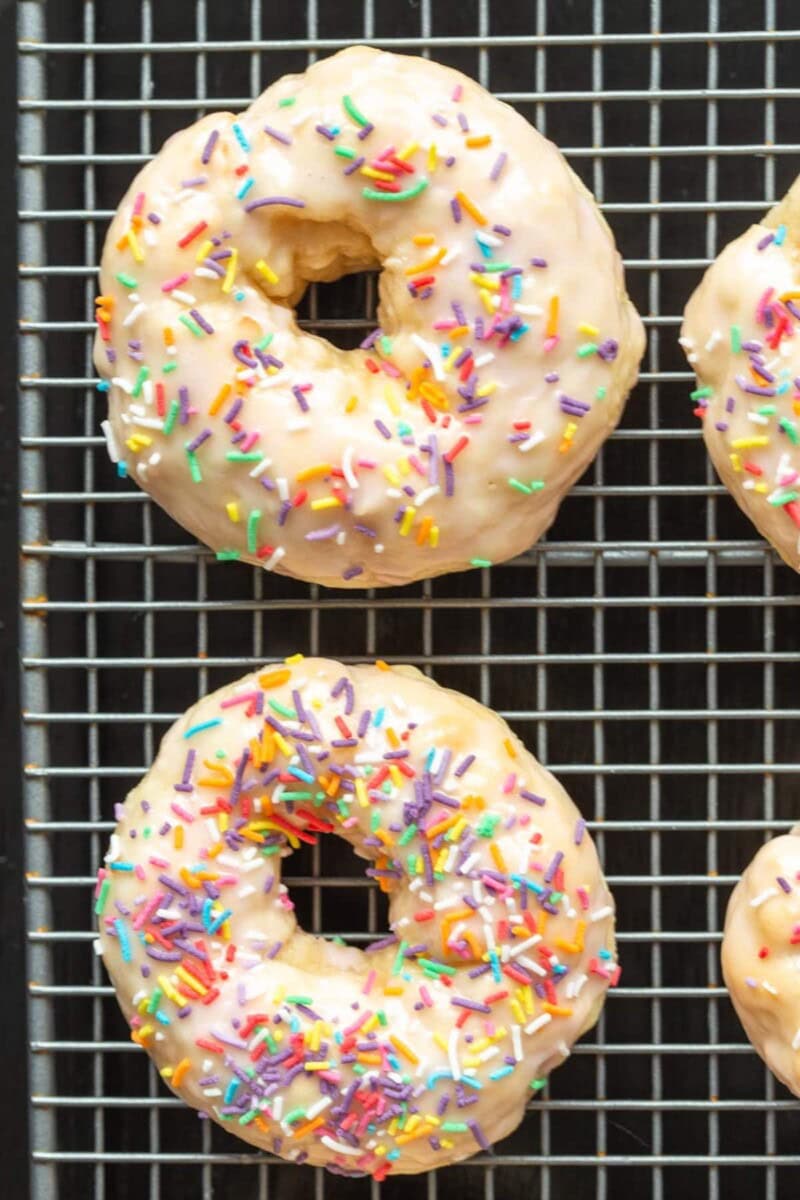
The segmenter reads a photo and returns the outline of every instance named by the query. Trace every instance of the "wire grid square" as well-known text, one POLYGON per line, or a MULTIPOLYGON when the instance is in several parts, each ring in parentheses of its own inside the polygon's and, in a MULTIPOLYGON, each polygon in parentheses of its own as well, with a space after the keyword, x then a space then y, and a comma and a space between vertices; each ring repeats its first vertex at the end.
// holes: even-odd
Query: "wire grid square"
MULTIPOLYGON (((388 1180, 382 1195, 561 1198, 686 1194, 715 1198, 728 1191, 772 1200, 793 1194, 800 1108, 763 1068, 744 1040, 719 980, 718 943, 729 888, 762 839, 794 820, 798 580, 759 541, 711 472, 686 397, 692 381, 675 340, 684 302, 709 259, 785 190, 798 168, 797 14, 787 0, 585 0, 492 4, 487 0, 307 0, 306 6, 143 0, 110 7, 95 0, 19 0, 21 421, 25 790, 27 826, 33 1194, 105 1197, 254 1196, 377 1197, 378 1186, 269 1162, 196 1117, 168 1095, 145 1057, 134 1050, 92 947, 91 884, 111 826, 112 807, 143 771, 168 723, 198 695, 262 661, 293 651, 411 661, 496 708, 567 785, 589 819, 618 901, 623 980, 597 1026, 496 1153, 418 1180, 388 1180), (349 42, 364 39, 433 57, 473 74, 556 140, 596 195, 614 228, 650 338, 642 376, 620 429, 567 500, 547 540, 509 565, 355 598, 214 562, 138 491, 118 482, 105 457, 92 378, 90 312, 103 229, 133 172, 169 134, 210 109, 239 109, 273 79, 349 42)), ((380 898, 337 839, 287 862, 299 914, 307 927, 364 942, 386 922, 380 898)), ((352 346, 374 319, 375 280, 361 277, 311 291, 301 311, 310 328, 352 346)))

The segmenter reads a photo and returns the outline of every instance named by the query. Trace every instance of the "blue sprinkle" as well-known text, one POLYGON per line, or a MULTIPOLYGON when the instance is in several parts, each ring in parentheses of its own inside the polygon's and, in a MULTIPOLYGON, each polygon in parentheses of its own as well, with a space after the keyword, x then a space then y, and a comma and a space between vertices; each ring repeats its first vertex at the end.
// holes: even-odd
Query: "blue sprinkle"
POLYGON ((513 1066, 506 1064, 506 1065, 491 1072, 489 1076, 490 1080, 495 1081, 504 1078, 513 1072, 514 1068, 513 1066))
POLYGON ((287 773, 304 782, 311 784, 315 782, 315 777, 309 773, 296 766, 292 766, 288 768, 287 773))
POLYGON ((776 231, 774 238, 774 244, 778 246, 782 245, 786 238, 787 228, 785 224, 781 224, 776 231))
POLYGON ((374 728, 378 728, 382 725, 385 715, 385 709, 386 708, 382 707, 377 710, 373 722, 374 728))
POLYGON ((238 123, 234 123, 232 127, 235 135, 242 149, 248 154, 250 150, 250 145, 243 131, 238 123))
POLYGON ((108 381, 104 380, 99 380, 96 385, 96 391, 104 393, 110 391, 110 385, 108 381))
POLYGON ((229 1083, 224 1094, 224 1102, 226 1105, 231 1103, 238 1089, 240 1081, 237 1077, 233 1077, 229 1083))
POLYGON ((205 730, 222 724, 222 718, 214 718, 196 725, 186 730, 183 736, 186 739, 190 738, 196 734, 205 730))
POLYGON ((255 180, 252 176, 246 180, 236 194, 237 200, 242 200, 248 193, 255 184, 255 180))
POLYGON ((114 926, 117 933, 120 945, 123 961, 127 963, 132 962, 132 951, 127 931, 122 920, 118 918, 114 920, 114 926))
POLYGON ((216 933, 221 926, 232 914, 232 910, 226 909, 214 919, 212 923, 208 927, 208 932, 210 935, 216 933))
POLYGON ((117 464, 117 476, 123 479, 127 477, 128 473, 127 463, 121 460, 117 464))
POLYGON ((125 862, 113 862, 108 864, 111 870, 118 871, 125 871, 130 872, 134 870, 133 864, 125 862))

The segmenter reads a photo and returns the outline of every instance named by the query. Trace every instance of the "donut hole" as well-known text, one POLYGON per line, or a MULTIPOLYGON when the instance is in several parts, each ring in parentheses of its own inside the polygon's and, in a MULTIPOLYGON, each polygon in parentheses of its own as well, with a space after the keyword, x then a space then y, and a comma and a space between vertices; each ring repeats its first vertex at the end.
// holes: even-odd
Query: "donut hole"
POLYGON ((297 314, 301 327, 306 331, 322 337, 336 347, 345 350, 356 349, 377 323, 378 283, 379 272, 374 269, 348 273, 331 282, 315 282, 309 285, 298 306, 297 314))
POLYGON ((370 862, 357 856, 348 842, 334 835, 322 835, 317 847, 304 846, 283 860, 282 878, 290 893, 299 925, 308 933, 320 934, 329 939, 342 938, 346 944, 361 948, 373 941, 389 934, 388 901, 374 879, 365 874, 370 862))

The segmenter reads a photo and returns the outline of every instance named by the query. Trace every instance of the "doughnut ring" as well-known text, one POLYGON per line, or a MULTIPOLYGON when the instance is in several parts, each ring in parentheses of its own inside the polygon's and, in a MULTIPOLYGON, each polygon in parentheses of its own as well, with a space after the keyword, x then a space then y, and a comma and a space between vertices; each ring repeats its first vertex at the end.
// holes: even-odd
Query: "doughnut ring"
POLYGON ((706 273, 686 308, 681 340, 699 383, 692 396, 702 421, 705 443, 716 470, 742 510, 791 568, 800 570, 800 301, 800 177, 783 200, 762 219, 724 249, 706 273))
POLYGON ((585 824, 569 797, 496 714, 456 692, 443 689, 411 667, 358 666, 296 656, 205 697, 168 730, 151 770, 117 810, 118 824, 98 879, 95 904, 101 952, 134 1041, 146 1049, 171 1091, 234 1134, 283 1158, 376 1178, 437 1168, 487 1149, 521 1122, 527 1101, 597 1018, 608 988, 617 982, 613 903, 585 824), (281 873, 281 856, 329 831, 347 840, 388 895, 391 932, 363 951, 300 930, 281 873))
POLYGON ((95 360, 110 407, 104 427, 111 459, 222 560, 240 559, 299 578, 335 587, 393 585, 508 559, 528 548, 551 524, 563 496, 617 424, 643 352, 643 326, 625 292, 621 262, 610 232, 592 197, 555 148, 519 115, 462 74, 430 61, 355 46, 275 83, 240 116, 214 113, 174 136, 137 176, 111 224, 102 259, 95 360), (310 283, 380 266, 378 326, 357 350, 345 351, 299 329, 292 308, 310 283))

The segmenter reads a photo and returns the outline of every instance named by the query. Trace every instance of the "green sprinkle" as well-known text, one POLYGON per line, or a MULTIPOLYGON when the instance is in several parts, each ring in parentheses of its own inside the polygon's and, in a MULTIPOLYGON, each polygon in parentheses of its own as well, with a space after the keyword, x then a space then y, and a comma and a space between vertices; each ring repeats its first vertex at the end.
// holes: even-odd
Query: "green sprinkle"
POLYGON ((186 452, 189 462, 189 467, 192 478, 195 483, 202 483, 202 474, 196 454, 187 448, 186 452))
POLYGON ((216 552, 216 559, 219 561, 234 561, 240 559, 240 552, 235 549, 222 549, 216 552))
POLYGON ((170 374, 178 369, 178 364, 174 362, 170 362, 165 364, 162 368, 162 374, 170 374))
POLYGON ((137 399, 140 396, 143 384, 149 377, 150 372, 148 366, 142 366, 139 371, 137 378, 132 391, 132 396, 137 399))
POLYGON ((741 350, 741 328, 737 325, 732 325, 730 329, 730 338, 731 348, 733 353, 739 353, 741 350))
POLYGON ((381 815, 379 810, 375 809, 372 814, 370 822, 370 828, 372 833, 375 833, 381 824, 381 815))
POLYGON ((494 836, 495 830, 501 818, 499 814, 494 814, 485 812, 476 826, 476 831, 479 836, 490 838, 494 836))
POLYGON ((239 1122, 240 1126, 248 1125, 250 1123, 255 1119, 258 1114, 258 1109, 252 1109, 239 1118, 239 1122))
POLYGON ((510 269, 512 264, 509 262, 485 262, 483 265, 485 273, 494 273, 510 269))
POLYGON ((713 389, 707 386, 696 389, 690 393, 690 399, 694 401, 705 398, 711 397, 713 394, 713 389))
POLYGON ((467 1132, 468 1128, 467 1124, 464 1122, 448 1121, 442 1123, 441 1128, 443 1132, 452 1133, 460 1133, 467 1132))
POLYGON ((115 275, 115 277, 120 284, 125 287, 131 289, 136 288, 138 285, 137 280, 125 273, 121 272, 115 275))
POLYGON ((597 353, 598 347, 596 343, 590 343, 586 343, 577 348, 577 356, 582 359, 597 353))
POLYGON ((474 558, 470 560, 470 566, 478 568, 488 568, 492 566, 491 560, 480 558, 474 558))
POLYGON ((248 552, 252 554, 256 553, 257 547, 257 540, 258 526, 262 516, 261 510, 253 509, 248 516, 247 527, 247 542, 248 552))
POLYGON ((534 1091, 538 1091, 545 1087, 547 1081, 546 1077, 544 1078, 537 1078, 531 1081, 529 1087, 534 1091))
POLYGON ((375 200, 387 202, 399 202, 408 200, 417 196, 427 187, 429 182, 426 178, 422 178, 410 188, 396 193, 387 192, 383 192, 367 187, 362 190, 362 197, 369 200, 375 200))
POLYGON ((261 461, 263 457, 262 453, 256 452, 230 451, 226 453, 226 460, 234 462, 252 462, 261 461))
POLYGON ((532 491, 541 491, 545 486, 545 482, 542 480, 532 480, 529 485, 532 491))
POLYGON ((800 435, 795 424, 784 417, 779 422, 779 426, 786 434, 793 445, 798 445, 800 442, 800 435))
POLYGON ((179 314, 178 319, 195 337, 202 338, 203 336, 203 331, 197 323, 190 318, 187 314, 179 314))
POLYGON ((103 880, 96 902, 94 911, 96 915, 101 915, 104 910, 111 884, 110 880, 107 878, 103 880))
POLYGON ((391 355, 393 346, 392 341, 388 336, 384 335, 379 339, 380 348, 385 355, 391 355))
POLYGON ((172 433, 180 410, 180 402, 175 398, 171 403, 170 408, 164 423, 163 430, 164 434, 168 436, 172 433))
POLYGON ((343 95, 342 100, 343 106, 348 114, 357 125, 364 127, 371 123, 359 110, 352 99, 349 95, 343 95))
POLYGON ((155 1013, 159 1006, 160 1002, 163 997, 163 991, 158 987, 156 987, 147 1005, 147 1012, 151 1014, 155 1013))
POLYGON ((309 791, 286 791, 281 794, 281 799, 288 801, 307 801, 312 799, 312 793, 309 791))
POLYGON ((429 959, 418 958, 417 963, 423 967, 423 969, 427 974, 438 975, 444 974, 450 976, 454 976, 457 969, 446 964, 439 963, 429 959))
POLYGON ((339 156, 348 159, 354 159, 356 156, 356 152, 348 147, 340 146, 334 147, 334 153, 339 156))
POLYGON ((385 1027, 388 1023, 386 1015, 383 1010, 378 1010, 377 1014, 380 1025, 385 1027))
POLYGON ((255 348, 263 351, 268 348, 274 338, 274 333, 270 332, 264 336, 261 340, 255 343, 255 348))
POLYGON ((777 406, 773 404, 761 406, 757 411, 759 415, 769 416, 777 414, 777 406))
POLYGON ((295 710, 282 704, 276 700, 270 698, 269 703, 269 707, 279 714, 290 719, 297 719, 297 714, 295 710))
POLYGON ((289 995, 285 997, 286 1002, 294 1004, 310 1005, 313 1001, 313 997, 304 995, 289 995))
POLYGON ((531 488, 515 478, 509 478, 508 481, 509 486, 516 490, 525 494, 531 494, 531 488))
POLYGON ((788 491, 769 498, 769 502, 772 506, 779 507, 795 502, 800 494, 796 491, 788 491))
POLYGON ((294 1109, 289 1113, 285 1115, 284 1120, 289 1124, 293 1124, 305 1117, 305 1108, 299 1107, 294 1109))
POLYGON ((405 846, 410 842, 417 832, 417 827, 416 823, 413 823, 407 827, 399 839, 399 846, 405 846))
POLYGON ((392 967, 391 974, 393 976, 399 974, 403 966, 404 954, 408 946, 408 941, 401 941, 392 967))
POLYGON ((605 400, 607 393, 607 388, 604 386, 599 386, 595 394, 595 398, 598 400, 605 400))
POLYGON ((279 100, 278 105, 279 108, 283 108, 291 106, 296 103, 296 97, 286 97, 279 100))

